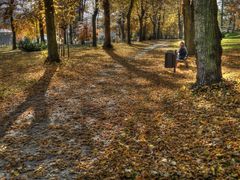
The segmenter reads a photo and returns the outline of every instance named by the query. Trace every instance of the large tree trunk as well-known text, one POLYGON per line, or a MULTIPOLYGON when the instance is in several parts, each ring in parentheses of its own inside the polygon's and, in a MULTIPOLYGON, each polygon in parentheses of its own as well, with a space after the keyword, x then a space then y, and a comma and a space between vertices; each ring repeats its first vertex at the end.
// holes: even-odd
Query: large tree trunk
POLYGON ((92 26, 93 32, 92 30, 93 39, 92 43, 93 47, 97 47, 97 26, 96 21, 99 10, 99 5, 98 0, 95 0, 95 7, 94 12, 92 16, 92 26))
POLYGON ((131 42, 131 17, 132 11, 134 4, 134 0, 130 0, 130 3, 127 15, 127 42, 130 46, 131 42))
POLYGON ((12 50, 13 50, 17 49, 16 34, 16 30, 15 29, 13 15, 11 15, 10 22, 11 20, 11 24, 12 36, 12 50))
POLYGON ((194 55, 195 54, 195 50, 194 35, 195 34, 194 29, 194 6, 192 0, 183 0, 183 6, 184 24, 184 40, 186 44, 188 50, 188 54, 190 55, 194 55))
POLYGON ((55 20, 54 19, 54 7, 53 0, 44 0, 45 6, 46 24, 47 30, 48 48, 48 56, 47 61, 52 62, 60 62, 60 60, 58 52, 58 48, 56 38, 55 20))
POLYGON ((103 47, 106 48, 112 48, 111 39, 111 32, 110 21, 111 23, 110 18, 110 5, 109 0, 103 0, 104 15, 104 19, 105 33, 105 38, 103 47))
POLYGON ((219 27, 217 18, 218 14, 218 9, 216 0, 195 0, 194 2, 195 32, 196 51, 197 59, 197 85, 201 86, 204 85, 209 85, 220 82, 222 80, 221 59, 222 54, 221 39, 221 35, 219 27))

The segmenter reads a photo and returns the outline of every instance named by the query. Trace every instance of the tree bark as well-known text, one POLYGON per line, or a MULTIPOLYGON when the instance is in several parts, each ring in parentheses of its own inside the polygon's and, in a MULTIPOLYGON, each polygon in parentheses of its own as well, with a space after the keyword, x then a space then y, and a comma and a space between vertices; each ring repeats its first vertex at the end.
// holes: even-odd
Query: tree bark
POLYGON ((154 34, 152 35, 154 40, 158 39, 157 38, 157 25, 156 21, 154 21, 152 22, 153 28, 152 30, 154 31, 152 33, 154 34))
POLYGON ((146 41, 147 37, 147 17, 145 16, 144 20, 144 24, 142 34, 142 40, 145 41, 146 41))
POLYGON ((84 13, 86 6, 86 0, 81 0, 79 1, 78 14, 79 14, 78 21, 83 22, 84 17, 84 13))
POLYGON ((158 18, 157 29, 157 39, 161 39, 162 38, 161 27, 161 16, 160 14, 158 18))
POLYGON ((103 0, 104 15, 104 19, 105 33, 105 38, 103 47, 109 49, 107 48, 112 48, 111 39, 111 30, 110 23, 111 25, 110 16, 110 5, 109 0, 103 0))
POLYGON ((42 19, 39 19, 39 27, 40 39, 42 43, 45 43, 44 33, 44 29, 42 19))
POLYGON ((194 55, 195 54, 195 50, 194 35, 195 37, 194 28, 194 5, 192 1, 190 0, 183 0, 183 6, 184 24, 184 40, 188 50, 188 54, 190 55, 194 55))
POLYGON ((139 20, 139 40, 140 42, 143 41, 143 18, 140 17, 139 20))
POLYGON ((178 12, 178 25, 179 31, 178 38, 181 39, 183 38, 183 25, 181 15, 181 10, 179 7, 178 12))
POLYGON ((220 82, 222 79, 221 58, 222 54, 221 39, 221 33, 218 24, 217 15, 218 17, 218 8, 216 0, 195 0, 194 2, 195 32, 196 51, 197 61, 197 80, 196 84, 200 86, 205 85, 209 85, 220 82))
POLYGON ((69 26, 69 42, 72 46, 73 42, 73 25, 71 23, 69 26))
POLYGON ((65 46, 68 42, 67 41, 67 29, 65 28, 63 28, 63 32, 64 42, 65 46))
POLYGON ((144 28, 145 30, 144 23, 145 15, 146 11, 143 2, 144 4, 143 0, 140 1, 140 5, 139 9, 140 7, 140 12, 138 13, 139 25, 139 40, 140 42, 144 40, 144 28))
POLYGON ((93 32, 92 30, 93 39, 92 43, 93 47, 97 47, 97 26, 96 21, 99 10, 99 5, 98 0, 95 0, 95 7, 94 12, 92 16, 92 26, 93 32))
POLYGON ((55 20, 54 15, 54 5, 53 0, 44 0, 45 7, 46 23, 47 32, 48 46, 48 56, 47 61, 52 62, 60 62, 60 60, 58 52, 58 48, 56 38, 55 20))
POLYGON ((13 15, 11 15, 10 22, 11 20, 11 24, 12 36, 12 50, 13 50, 17 49, 16 34, 16 30, 15 29, 13 15))
POLYGON ((41 42, 39 40, 39 33, 40 35, 39 30, 39 21, 36 21, 35 23, 36 33, 36 37, 37 43, 41 42))
POLYGON ((121 14, 120 25, 121 39, 122 42, 125 42, 126 37, 125 34, 125 18, 124 14, 121 14))
MULTIPOLYGON (((44 33, 43 18, 41 14, 39 14, 39 27, 40 39, 42 43, 45 43, 44 33)), ((41 12, 43 10, 43 6, 42 1, 39 1, 39 11, 41 12)))
POLYGON ((236 16, 237 15, 233 14, 233 25, 232 32, 235 32, 236 28, 236 16))
POLYGON ((17 49, 16 34, 16 29, 14 24, 14 20, 13 16, 15 7, 14 2, 15 4, 15 0, 11 0, 9 5, 10 6, 9 11, 10 18, 10 22, 12 33, 12 50, 13 50, 17 49))
POLYGON ((221 5, 221 27, 223 30, 224 22, 223 24, 224 12, 224 0, 222 0, 221 5))
POLYGON ((134 4, 134 0, 130 0, 130 3, 127 15, 127 42, 130 46, 131 42, 131 17, 132 11, 134 4))

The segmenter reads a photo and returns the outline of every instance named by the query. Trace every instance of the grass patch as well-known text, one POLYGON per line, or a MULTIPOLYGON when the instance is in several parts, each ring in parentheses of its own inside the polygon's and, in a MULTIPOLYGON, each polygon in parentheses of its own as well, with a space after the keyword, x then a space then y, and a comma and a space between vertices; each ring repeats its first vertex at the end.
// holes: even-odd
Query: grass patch
POLYGON ((231 50, 240 50, 240 36, 237 40, 237 37, 236 39, 232 39, 224 38, 222 41, 222 45, 223 49, 228 51, 231 50))
POLYGON ((226 33, 225 36, 226 39, 240 39, 240 32, 236 32, 232 33, 226 33))

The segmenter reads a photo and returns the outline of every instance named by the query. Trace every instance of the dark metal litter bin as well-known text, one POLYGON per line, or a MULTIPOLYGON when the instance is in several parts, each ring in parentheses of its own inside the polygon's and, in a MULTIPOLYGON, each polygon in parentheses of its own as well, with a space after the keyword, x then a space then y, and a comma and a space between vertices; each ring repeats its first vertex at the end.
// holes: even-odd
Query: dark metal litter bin
POLYGON ((174 73, 176 70, 176 52, 172 51, 169 51, 165 53, 165 68, 174 68, 174 73))

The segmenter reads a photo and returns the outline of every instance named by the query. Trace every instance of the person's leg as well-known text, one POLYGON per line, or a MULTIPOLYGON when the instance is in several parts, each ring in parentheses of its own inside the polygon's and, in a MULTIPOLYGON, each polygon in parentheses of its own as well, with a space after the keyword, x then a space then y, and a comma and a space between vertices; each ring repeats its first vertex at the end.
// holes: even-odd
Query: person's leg
POLYGON ((175 67, 177 68, 178 63, 180 60, 179 54, 177 54, 176 63, 175 67))

